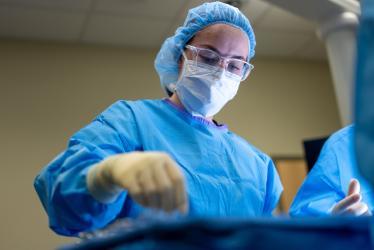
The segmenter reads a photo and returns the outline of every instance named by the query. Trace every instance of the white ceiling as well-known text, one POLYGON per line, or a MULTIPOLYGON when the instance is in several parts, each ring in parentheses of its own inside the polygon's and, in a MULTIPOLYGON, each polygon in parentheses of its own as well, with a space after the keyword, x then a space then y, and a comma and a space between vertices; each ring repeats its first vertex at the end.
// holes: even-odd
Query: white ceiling
MULTIPOLYGON (((0 0, 0 38, 8 38, 73 42, 131 47, 159 48, 165 38, 173 33, 178 26, 182 24, 189 8, 202 4, 203 0, 0 0)), ((256 54, 260 56, 276 56, 320 60, 326 59, 326 54, 324 46, 317 38, 315 32, 316 24, 284 11, 261 0, 251 0, 244 3, 241 9, 251 21, 255 31, 257 41, 256 54)))

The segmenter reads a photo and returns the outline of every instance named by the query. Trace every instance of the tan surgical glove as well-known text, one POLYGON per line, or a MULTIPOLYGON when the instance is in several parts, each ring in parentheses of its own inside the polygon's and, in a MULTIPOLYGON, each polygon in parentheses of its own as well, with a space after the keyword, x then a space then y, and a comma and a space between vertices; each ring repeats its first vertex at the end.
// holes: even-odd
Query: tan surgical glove
POLYGON ((167 154, 159 152, 131 152, 133 153, 120 154, 109 157, 91 168, 88 172, 87 177, 87 187, 92 196, 99 201, 105 203, 113 202, 124 189, 127 190, 132 199, 142 206, 156 208, 168 212, 176 210, 186 213, 188 209, 188 202, 185 189, 184 178, 181 171, 176 164, 167 154))
POLYGON ((361 201, 362 197, 360 193, 360 185, 357 179, 352 179, 350 182, 347 196, 336 204, 333 208, 331 213, 335 215, 354 215, 356 216, 371 215, 371 213, 366 203, 365 203, 361 201))

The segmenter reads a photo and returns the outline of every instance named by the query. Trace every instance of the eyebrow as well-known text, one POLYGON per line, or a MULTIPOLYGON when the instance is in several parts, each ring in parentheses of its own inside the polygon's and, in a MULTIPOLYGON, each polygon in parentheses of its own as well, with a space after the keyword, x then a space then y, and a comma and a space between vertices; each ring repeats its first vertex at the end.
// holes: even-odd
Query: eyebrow
MULTIPOLYGON (((212 50, 222 56, 222 53, 220 53, 220 51, 213 46, 208 44, 202 44, 198 46, 203 46, 205 48, 212 50)), ((245 61, 247 59, 242 56, 236 55, 234 55, 230 56, 232 55, 228 56, 230 58, 240 59, 245 61)), ((224 54, 223 56, 226 57, 224 54)))

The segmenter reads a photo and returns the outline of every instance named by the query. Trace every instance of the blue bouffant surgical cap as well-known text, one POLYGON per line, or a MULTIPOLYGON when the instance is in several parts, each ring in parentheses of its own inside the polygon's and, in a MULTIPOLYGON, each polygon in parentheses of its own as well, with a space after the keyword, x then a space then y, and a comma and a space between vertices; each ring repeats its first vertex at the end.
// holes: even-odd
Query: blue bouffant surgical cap
POLYGON ((155 68, 160 77, 161 85, 165 91, 169 94, 173 92, 173 84, 177 83, 179 72, 178 63, 183 49, 187 42, 199 31, 210 25, 220 23, 227 24, 240 29, 248 36, 249 44, 249 54, 247 58, 248 61, 255 55, 255 36, 253 30, 249 21, 243 13, 235 7, 221 2, 213 2, 211 3, 205 3, 189 10, 189 11, 183 26, 178 28, 173 36, 166 39, 157 55, 155 62, 155 68))

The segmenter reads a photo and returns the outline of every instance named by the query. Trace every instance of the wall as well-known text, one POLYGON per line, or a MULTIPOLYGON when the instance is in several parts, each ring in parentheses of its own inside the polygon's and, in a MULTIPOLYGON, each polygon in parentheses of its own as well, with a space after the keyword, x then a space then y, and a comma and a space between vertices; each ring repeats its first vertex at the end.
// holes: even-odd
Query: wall
MULTIPOLYGON (((118 99, 163 98, 163 93, 159 86, 158 78, 153 68, 153 61, 157 51, 149 51, 119 48, 112 48, 81 45, 10 41, 0 41, 0 112, 1 116, 0 129, 1 146, 0 165, 0 193, 1 197, 0 230, 0 249, 50 249, 73 240, 57 236, 48 229, 46 215, 33 188, 33 179, 40 169, 64 148, 70 135, 89 122, 101 111, 118 99)), ((327 62, 314 62, 264 58, 258 58, 254 61, 255 69, 249 79, 241 85, 239 95, 216 117, 220 121, 225 121, 233 131, 238 133, 269 154, 278 156, 287 155, 302 156, 301 140, 305 138, 326 135, 340 127, 336 104, 327 62)))

